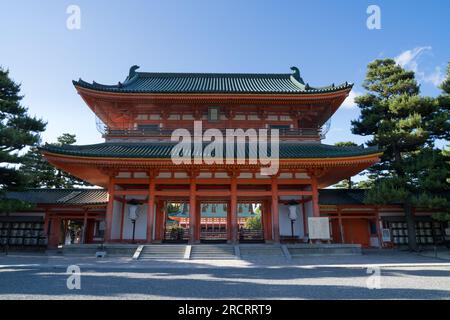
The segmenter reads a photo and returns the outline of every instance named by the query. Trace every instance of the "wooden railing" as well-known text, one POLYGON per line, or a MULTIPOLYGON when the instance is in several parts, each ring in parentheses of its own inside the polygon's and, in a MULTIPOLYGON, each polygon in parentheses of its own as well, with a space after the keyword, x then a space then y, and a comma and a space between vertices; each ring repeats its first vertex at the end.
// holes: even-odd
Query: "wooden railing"
POLYGON ((227 240, 227 231, 201 231, 200 236, 201 239, 204 240, 227 240))
MULTIPOLYGON (((123 130, 107 129, 104 134, 105 137, 170 137, 175 129, 161 129, 163 128, 155 129, 127 129, 123 130)), ((297 129, 277 129, 280 137, 316 137, 320 136, 320 130, 312 128, 299 128, 297 129)), ((224 136, 227 129, 223 128, 214 128, 221 131, 224 136)), ((192 133, 193 135, 193 129, 186 128, 192 133)), ((269 129, 268 135, 270 135, 270 131, 269 129)), ((254 128, 257 130, 260 128, 254 128)), ((204 128, 203 132, 206 130, 204 128)), ((242 129, 245 131, 246 129, 242 129)))
POLYGON ((264 241, 264 231, 261 229, 247 229, 241 228, 239 231, 239 241, 242 242, 260 242, 264 241))
POLYGON ((169 229, 165 230, 164 240, 168 241, 172 241, 177 242, 177 241, 184 242, 189 240, 189 229, 180 229, 174 230, 169 229))

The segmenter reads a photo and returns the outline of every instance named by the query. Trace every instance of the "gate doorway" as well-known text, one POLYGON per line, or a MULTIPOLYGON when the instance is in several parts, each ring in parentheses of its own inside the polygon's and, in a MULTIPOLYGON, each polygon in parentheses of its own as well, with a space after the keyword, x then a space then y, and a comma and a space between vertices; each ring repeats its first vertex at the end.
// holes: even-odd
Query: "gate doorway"
POLYGON ((187 243, 189 239, 189 203, 184 202, 164 201, 164 237, 163 241, 167 243, 187 243))
POLYGON ((64 245, 79 244, 83 243, 83 232, 85 227, 83 221, 84 220, 64 219, 62 221, 62 230, 60 242, 64 244, 64 245))
POLYGON ((250 201, 246 202, 239 202, 237 210, 239 230, 239 242, 244 243, 260 243, 264 242, 264 229, 262 215, 263 217, 263 206, 261 202, 255 202, 250 201))
POLYGON ((201 223, 200 230, 200 241, 208 243, 224 243, 227 241, 228 227, 228 202, 200 202, 200 219, 201 223))

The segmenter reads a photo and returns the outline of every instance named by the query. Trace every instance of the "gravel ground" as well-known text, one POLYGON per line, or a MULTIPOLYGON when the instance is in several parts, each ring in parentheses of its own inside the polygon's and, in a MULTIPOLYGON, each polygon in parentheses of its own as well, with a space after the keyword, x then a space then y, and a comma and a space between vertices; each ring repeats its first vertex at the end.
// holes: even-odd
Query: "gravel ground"
POLYGON ((214 261, 181 262, 173 261, 136 262, 123 258, 110 258, 106 260, 99 260, 83 257, 12 256, 0 257, 0 299, 450 299, 450 264, 443 261, 407 253, 375 252, 359 256, 340 256, 307 257, 289 262, 285 262, 261 259, 257 261, 214 261), (80 290, 68 290, 67 285, 68 275, 65 270, 69 264, 76 264, 81 267, 80 290), (379 282, 373 276, 373 267, 381 266, 379 282), (371 287, 379 285, 380 289, 368 289, 368 282, 371 287), (367 267, 372 268, 369 274, 367 267))

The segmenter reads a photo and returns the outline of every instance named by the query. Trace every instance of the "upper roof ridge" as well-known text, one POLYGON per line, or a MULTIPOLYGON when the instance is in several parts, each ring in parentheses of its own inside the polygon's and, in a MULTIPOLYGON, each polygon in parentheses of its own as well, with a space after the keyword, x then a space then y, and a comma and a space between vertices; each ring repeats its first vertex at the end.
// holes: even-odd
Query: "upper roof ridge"
POLYGON ((304 94, 325 93, 339 91, 350 89, 353 86, 347 82, 337 86, 333 85, 322 87, 315 87, 311 86, 303 80, 297 67, 291 67, 292 73, 212 73, 200 72, 196 73, 182 72, 137 72, 140 66, 134 65, 130 68, 128 75, 123 83, 120 82, 115 85, 105 85, 95 82, 89 83, 82 80, 77 81, 73 81, 75 86, 98 91, 122 93, 164 93, 168 94, 173 93, 189 93, 187 94, 199 93, 254 94, 304 94))

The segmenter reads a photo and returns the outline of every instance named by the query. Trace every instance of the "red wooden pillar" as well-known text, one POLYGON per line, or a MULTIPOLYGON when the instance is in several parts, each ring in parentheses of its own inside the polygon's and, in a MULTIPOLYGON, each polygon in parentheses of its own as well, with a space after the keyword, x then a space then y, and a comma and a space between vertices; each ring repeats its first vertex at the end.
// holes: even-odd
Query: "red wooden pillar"
POLYGON ((201 223, 202 225, 201 216, 201 211, 200 202, 198 201, 196 201, 196 207, 195 212, 196 216, 197 226, 195 233, 195 240, 198 241, 200 240, 201 236, 201 223))
POLYGON ((46 209, 44 217, 44 233, 47 237, 49 234, 49 222, 50 220, 49 213, 46 209))
POLYGON ((151 243, 153 239, 153 230, 155 211, 155 176, 152 172, 150 173, 149 174, 149 192, 147 208, 147 226, 146 239, 147 243, 151 243))
POLYGON ((83 228, 82 243, 85 244, 87 243, 86 239, 87 235, 87 231, 88 213, 88 209, 85 208, 84 211, 83 228))
POLYGON ((377 234, 379 241, 380 248, 384 247, 383 246, 382 232, 380 226, 380 220, 379 209, 377 206, 375 209, 375 219, 377 234))
MULTIPOLYGON (((232 234, 231 229, 231 197, 230 200, 227 201, 227 206, 226 215, 225 224, 227 235, 227 241, 231 241, 232 236, 230 235, 232 234)), ((218 218, 218 222, 219 230, 222 226, 222 219, 220 218, 218 218)))
POLYGON ((339 230, 341 239, 341 243, 345 243, 344 232, 343 224, 342 223, 341 208, 338 206, 337 210, 338 214, 338 218, 339 230))
POLYGON ((308 221, 308 214, 306 210, 305 201, 304 197, 302 197, 302 204, 301 202, 302 208, 303 218, 304 230, 304 234, 307 238, 309 236, 308 221))
POLYGON ((278 186, 277 177, 272 177, 271 187, 272 195, 271 207, 272 219, 273 239, 276 243, 280 241, 279 218, 279 205, 278 186))
POLYGON ((108 188, 108 201, 105 219, 106 225, 105 229, 104 242, 107 242, 106 243, 111 241, 112 231, 112 226, 113 210, 114 206, 115 188, 115 178, 111 176, 109 181, 108 188))
POLYGON ((57 248, 60 242, 61 230, 61 218, 56 216, 50 219, 50 226, 48 242, 48 247, 51 248, 57 248))
POLYGON ((235 174, 234 173, 231 177, 231 184, 230 189, 231 193, 230 204, 230 216, 231 230, 230 239, 231 243, 236 243, 237 241, 238 227, 237 206, 237 178, 235 174))
POLYGON ((263 203, 263 215, 264 225, 263 223, 264 231, 264 237, 266 241, 270 241, 273 239, 272 236, 271 209, 268 200, 264 200, 263 203))
POLYGON ((123 232, 125 220, 125 215, 126 201, 126 197, 124 196, 122 197, 121 210, 121 216, 120 233, 120 241, 123 241, 123 232))
POLYGON ((164 228, 163 223, 164 217, 163 206, 163 202, 160 200, 156 202, 156 210, 155 225, 156 223, 155 230, 155 240, 160 241, 162 240, 163 228, 164 228))
POLYGON ((196 211, 197 207, 196 190, 196 177, 195 173, 191 173, 190 180, 190 186, 189 209, 189 236, 190 234, 189 242, 192 243, 196 243, 197 241, 197 234, 198 224, 196 211))
POLYGON ((311 179, 312 196, 313 216, 316 217, 320 217, 319 198, 318 191, 317 178, 314 176, 312 176, 311 179))

